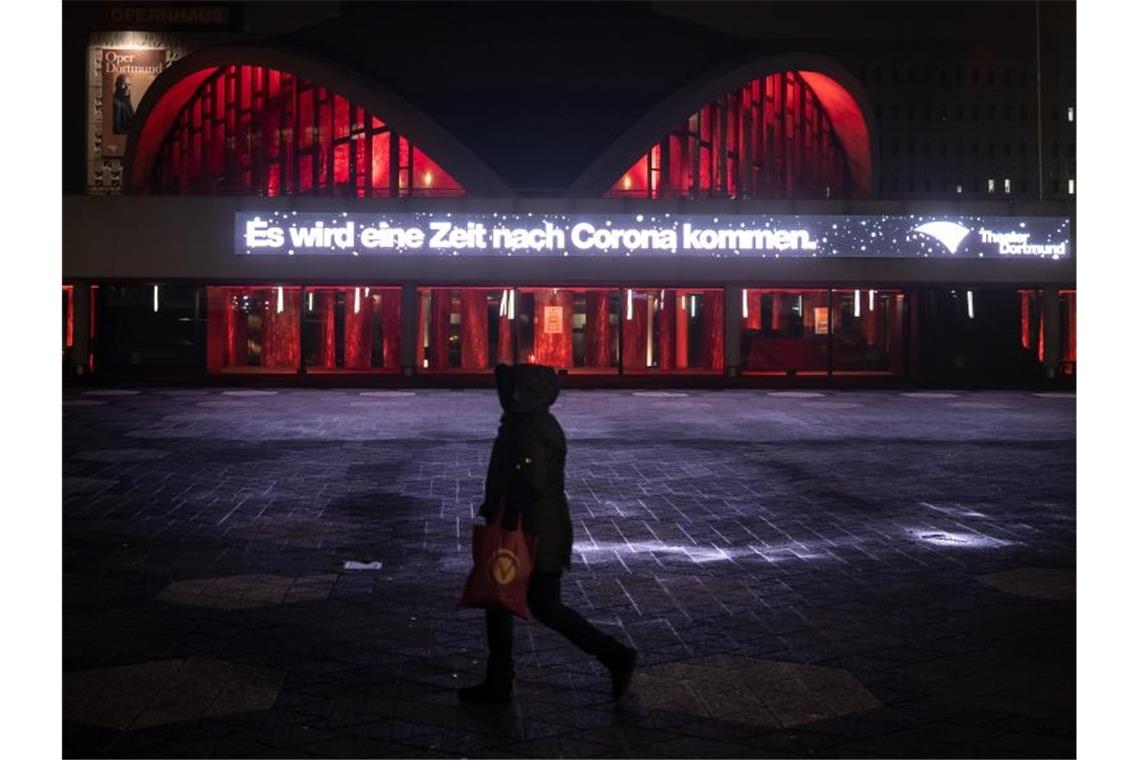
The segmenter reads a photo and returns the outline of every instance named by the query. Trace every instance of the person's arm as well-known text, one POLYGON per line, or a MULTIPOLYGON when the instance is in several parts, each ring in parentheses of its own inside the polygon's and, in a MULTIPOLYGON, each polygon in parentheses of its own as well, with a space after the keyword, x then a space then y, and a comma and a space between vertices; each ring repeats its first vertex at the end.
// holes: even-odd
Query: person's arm
POLYGON ((479 509, 479 514, 488 520, 492 519, 505 493, 507 484, 504 475, 507 465, 506 456, 501 434, 496 436, 493 446, 488 468, 485 484, 485 495, 484 500, 479 509))

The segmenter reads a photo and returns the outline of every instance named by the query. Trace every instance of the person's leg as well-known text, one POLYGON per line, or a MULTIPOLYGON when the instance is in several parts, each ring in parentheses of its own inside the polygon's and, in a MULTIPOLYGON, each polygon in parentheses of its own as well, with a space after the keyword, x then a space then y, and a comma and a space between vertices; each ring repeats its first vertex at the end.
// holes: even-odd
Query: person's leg
POLYGON ((561 600, 561 573, 545 573, 533 572, 528 588, 528 606, 537 621, 563 635, 579 648, 599 659, 611 673, 614 698, 620 697, 628 687, 636 660, 636 651, 623 645, 615 639, 596 628, 575 611, 565 606, 561 600))
POLYGON ((458 695, 460 700, 467 703, 493 703, 504 704, 510 702, 512 696, 514 672, 512 652, 513 646, 513 613, 499 608, 486 608, 486 632, 489 651, 485 681, 477 685, 459 689, 458 695))
POLYGON ((513 656, 513 613, 500 608, 486 608, 486 631, 489 653, 487 665, 487 680, 512 681, 514 677, 513 656))
POLYGON ((547 573, 533 572, 530 579, 527 598, 529 610, 537 621, 563 635, 583 651, 595 656, 601 656, 614 649, 615 645, 620 646, 614 639, 596 628, 575 611, 565 606, 561 599, 561 573, 547 573))

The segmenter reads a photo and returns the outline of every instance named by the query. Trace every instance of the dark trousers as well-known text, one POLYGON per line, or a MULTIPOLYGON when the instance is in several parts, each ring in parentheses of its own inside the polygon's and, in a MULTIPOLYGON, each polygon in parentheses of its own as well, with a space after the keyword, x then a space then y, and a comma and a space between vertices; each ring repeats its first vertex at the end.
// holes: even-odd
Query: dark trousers
MULTIPOLYGON (((596 628, 575 611, 565 606, 561 600, 561 572, 551 573, 533 572, 529 581, 527 600, 530 613, 539 622, 564 636, 586 653, 602 658, 621 650, 621 645, 614 639, 596 628)), ((512 654, 513 644, 513 613, 500 608, 486 608, 486 619, 489 654, 487 672, 488 680, 504 679, 509 681, 514 675, 512 654)))

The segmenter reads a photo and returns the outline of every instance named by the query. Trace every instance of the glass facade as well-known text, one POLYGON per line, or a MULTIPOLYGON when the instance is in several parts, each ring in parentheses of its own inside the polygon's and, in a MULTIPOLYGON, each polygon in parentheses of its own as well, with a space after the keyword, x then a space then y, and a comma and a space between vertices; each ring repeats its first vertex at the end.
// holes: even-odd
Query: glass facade
POLYGON ((1076 290, 1060 290, 1061 310, 1060 314, 1061 324, 1060 330, 1061 338, 1061 358, 1060 369, 1063 374, 1076 375, 1077 345, 1077 297, 1076 290))
POLYGON ((497 362, 514 363, 511 320, 514 314, 514 292, 508 288, 424 288, 419 290, 419 315, 417 333, 417 368, 422 371, 489 371, 497 362))
POLYGON ((297 286, 231 286, 206 288, 208 309, 207 354, 207 370, 212 373, 234 371, 296 372, 301 366, 301 288, 297 286))
POLYGON ((829 343, 831 315, 828 289, 776 289, 750 288, 744 290, 741 366, 743 371, 761 374, 825 374, 829 367, 829 343))
POLYGON ((355 103, 319 85, 285 72, 263 67, 245 65, 223 67, 206 81, 183 107, 158 153, 146 192, 152 194, 250 194, 270 196, 308 194, 365 197, 448 197, 466 194, 458 182, 405 137, 355 103))
POLYGON ((940 288, 921 291, 918 304, 919 358, 919 375, 923 378, 948 377, 979 382, 989 378, 1007 378, 1011 380, 1027 380, 1040 377, 1046 352, 1046 339, 1043 291, 1000 288, 940 288))
POLYGON ((815 92, 800 72, 788 71, 757 79, 707 104, 669 132, 667 138, 654 145, 615 182, 607 195, 619 197, 661 198, 666 197, 838 197, 849 193, 853 186, 846 157, 830 121, 815 92))
POLYGON ((152 285, 103 285, 92 293, 92 325, 98 322, 98 332, 92 331, 94 352, 99 358, 100 371, 121 374, 139 374, 151 372, 176 372, 200 370, 202 363, 200 288, 193 285, 152 285))
MULTIPOLYGON (((497 363, 539 363, 573 374, 724 374, 726 333, 738 339, 726 323, 725 290, 703 288, 493 287, 420 287, 415 311, 404 315, 402 285, 288 285, 254 284, 227 286, 91 284, 87 370, 114 375, 225 373, 401 373, 407 361, 420 373, 489 373, 497 363), (415 348, 402 346, 403 319, 414 319, 415 348)), ((1076 290, 1059 290, 1055 327, 1048 328, 1047 290, 1026 288, 936 289, 771 288, 751 287, 740 290, 740 371, 748 376, 857 376, 978 381, 1030 381, 1044 377, 1050 328, 1055 330, 1057 372, 1071 377, 1076 372, 1076 290)), ((61 337, 65 369, 71 366, 77 328, 75 285, 62 286, 61 337)))
POLYGON ((832 338, 832 353, 831 366, 833 373, 901 375, 903 371, 904 355, 905 296, 902 292, 893 290, 856 289, 852 290, 832 290, 830 324, 832 338))
POLYGON ((63 358, 66 363, 69 351, 73 345, 74 341, 74 287, 70 285, 63 285, 62 290, 62 317, 61 321, 62 331, 62 348, 63 358))
POLYGON ((719 372, 724 371, 724 291, 719 289, 635 289, 622 290, 622 369, 626 372, 684 372, 688 371, 719 372))
POLYGON ((301 336, 305 369, 311 373, 346 371, 375 371, 398 372, 400 368, 400 323, 401 289, 397 287, 354 286, 350 287, 305 287, 303 294, 303 310, 301 336))
POLYGON ((619 350, 620 292, 615 289, 548 288, 519 288, 518 293, 518 307, 515 324, 517 330, 520 361, 549 365, 559 369, 601 373, 618 372, 619 350))

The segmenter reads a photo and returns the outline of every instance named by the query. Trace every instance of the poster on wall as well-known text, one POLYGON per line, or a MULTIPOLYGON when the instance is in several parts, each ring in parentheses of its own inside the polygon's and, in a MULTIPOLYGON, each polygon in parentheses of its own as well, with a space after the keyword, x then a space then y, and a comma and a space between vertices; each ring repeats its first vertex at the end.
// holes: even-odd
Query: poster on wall
POLYGON ((125 155, 127 139, 139 105, 149 86, 165 67, 166 51, 162 49, 120 49, 104 48, 102 52, 100 63, 101 77, 101 116, 102 156, 108 158, 121 158, 125 155))
POLYGON ((814 334, 819 335, 827 335, 829 331, 829 309, 826 307, 816 307, 813 309, 814 321, 814 334))
POLYGON ((544 314, 543 329, 546 334, 561 334, 563 331, 563 307, 559 306, 544 306, 544 314))

